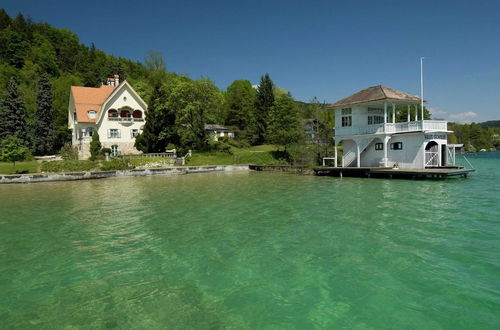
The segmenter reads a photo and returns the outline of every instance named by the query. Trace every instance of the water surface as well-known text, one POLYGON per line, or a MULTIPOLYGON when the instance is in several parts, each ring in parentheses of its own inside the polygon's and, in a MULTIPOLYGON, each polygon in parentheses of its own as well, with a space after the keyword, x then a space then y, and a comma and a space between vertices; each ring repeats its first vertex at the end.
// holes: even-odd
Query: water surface
POLYGON ((220 329, 432 329, 500 329, 500 153, 483 153, 468 157, 479 170, 467 179, 428 181, 315 177, 262 172, 119 178, 93 181, 7 185, 0 185, 0 326, 9 329, 25 328, 220 329))

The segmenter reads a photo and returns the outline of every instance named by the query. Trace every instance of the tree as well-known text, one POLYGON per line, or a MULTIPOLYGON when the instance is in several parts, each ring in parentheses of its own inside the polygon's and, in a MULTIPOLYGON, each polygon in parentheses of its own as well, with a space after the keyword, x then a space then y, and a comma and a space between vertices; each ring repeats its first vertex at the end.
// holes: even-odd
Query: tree
POLYGON ((100 141, 99 135, 96 129, 93 133, 92 135, 92 139, 90 143, 90 155, 91 153, 90 160, 95 161, 97 158, 100 154, 101 148, 102 147, 100 141))
POLYGON ((25 160, 28 154, 28 148, 24 144, 22 140, 14 136, 10 136, 3 140, 1 146, 2 144, 1 153, 1 159, 4 161, 14 162, 13 163, 14 170, 16 161, 20 161, 25 160))
POLYGON ((252 138, 252 143, 256 145, 264 143, 267 131, 268 115, 274 103, 274 95, 273 91, 274 87, 274 84, 267 73, 261 77, 260 83, 257 89, 257 96, 254 117, 253 115, 251 129, 253 137, 252 138))
POLYGON ((14 136, 20 139, 26 147, 29 145, 28 136, 28 131, 24 101, 15 78, 11 78, 8 83, 7 88, 7 94, 5 99, 1 105, 0 112, 0 118, 3 118, 0 122, 0 139, 4 139, 10 136, 14 136))
POLYGON ((303 130, 300 124, 300 119, 298 113, 298 106, 289 94, 282 93, 277 96, 273 106, 271 107, 268 118, 268 127, 266 139, 269 142, 276 145, 284 146, 285 150, 290 145, 299 141, 303 133, 303 130))
POLYGON ((37 107, 35 115, 34 145, 34 153, 37 155, 43 155, 52 153, 53 149, 53 119, 52 96, 52 90, 50 82, 46 74, 42 74, 39 81, 38 87, 37 102, 36 100, 37 107))
POLYGON ((236 80, 226 89, 224 105, 226 115, 225 124, 237 127, 241 131, 246 131, 251 120, 251 116, 255 111, 256 95, 256 91, 248 80, 236 80))
POLYGON ((198 81, 184 81, 180 83, 173 89, 168 102, 169 107, 178 114, 177 121, 181 143, 185 146, 201 149, 205 148, 208 142, 204 126, 207 123, 214 123, 217 121, 218 113, 222 105, 223 99, 222 94, 212 81, 206 79, 202 79, 198 81))

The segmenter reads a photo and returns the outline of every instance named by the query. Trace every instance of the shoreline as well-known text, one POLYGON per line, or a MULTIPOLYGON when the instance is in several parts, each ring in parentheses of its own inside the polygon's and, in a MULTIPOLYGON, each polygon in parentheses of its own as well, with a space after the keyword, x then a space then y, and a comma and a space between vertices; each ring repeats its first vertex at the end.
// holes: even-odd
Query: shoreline
POLYGON ((92 171, 72 172, 50 173, 16 174, 0 174, 0 184, 32 183, 43 182, 70 181, 85 180, 101 179, 117 177, 136 176, 169 175, 178 175, 194 173, 220 172, 241 171, 250 171, 250 165, 207 165, 205 166, 185 166, 145 169, 118 170, 106 171, 92 171))

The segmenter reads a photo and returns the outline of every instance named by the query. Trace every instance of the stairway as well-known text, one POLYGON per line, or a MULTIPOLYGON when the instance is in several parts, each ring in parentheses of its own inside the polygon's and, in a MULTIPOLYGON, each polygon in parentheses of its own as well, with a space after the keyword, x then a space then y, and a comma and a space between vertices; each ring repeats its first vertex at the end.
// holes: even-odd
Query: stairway
MULTIPOLYGON (((344 167, 348 167, 352 164, 356 165, 357 161, 357 154, 356 149, 354 150, 350 150, 345 154, 343 155, 343 159, 344 167)), ((371 137, 369 138, 359 139, 355 141, 359 146, 360 148, 360 154, 362 154, 365 149, 373 142, 375 138, 371 137)))

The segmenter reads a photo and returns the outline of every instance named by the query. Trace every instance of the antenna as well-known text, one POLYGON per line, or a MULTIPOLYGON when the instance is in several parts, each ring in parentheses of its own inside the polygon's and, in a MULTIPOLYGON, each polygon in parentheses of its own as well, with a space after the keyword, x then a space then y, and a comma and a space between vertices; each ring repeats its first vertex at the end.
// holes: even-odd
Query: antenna
POLYGON ((421 92, 421 117, 423 121, 424 119, 424 92, 423 73, 423 63, 424 57, 420 57, 420 68, 421 92))

